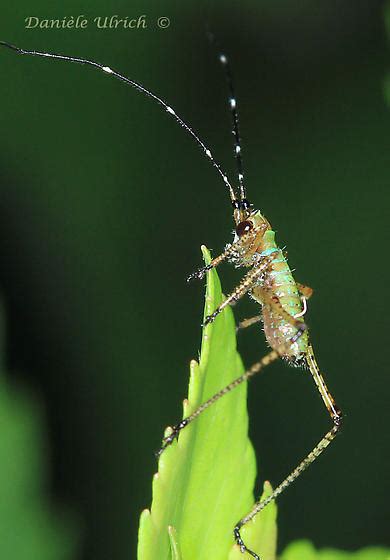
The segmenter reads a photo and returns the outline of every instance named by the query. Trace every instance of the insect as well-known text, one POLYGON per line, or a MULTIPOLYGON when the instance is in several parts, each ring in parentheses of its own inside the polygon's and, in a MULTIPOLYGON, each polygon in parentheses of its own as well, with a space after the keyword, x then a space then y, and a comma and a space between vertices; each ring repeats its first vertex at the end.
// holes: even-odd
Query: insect
POLYGON ((241 528, 278 496, 322 453, 339 432, 342 422, 342 413, 328 389, 317 363, 304 317, 307 309, 306 301, 311 295, 312 289, 295 281, 282 249, 277 246, 271 224, 248 200, 244 180, 236 98, 229 63, 226 55, 220 54, 219 59, 224 69, 229 92, 229 106, 232 119, 235 157, 237 165, 238 183, 235 189, 207 146, 187 123, 160 97, 137 82, 117 72, 109 67, 88 59, 23 49, 2 41, 1 45, 24 55, 52 58, 94 67, 133 87, 160 105, 195 141, 221 177, 230 197, 235 225, 234 240, 226 246, 224 251, 207 265, 190 275, 189 279, 200 279, 211 269, 226 261, 248 270, 241 281, 212 314, 206 317, 205 324, 212 323, 225 307, 235 303, 247 293, 260 307, 257 315, 240 323, 238 328, 246 328, 262 320, 266 338, 272 350, 253 365, 242 375, 199 406, 191 415, 179 422, 163 440, 158 456, 177 438, 180 432, 219 399, 281 357, 292 365, 306 368, 310 373, 332 421, 332 426, 313 449, 265 500, 255 503, 251 511, 238 521, 233 530, 235 540, 241 551, 259 560, 258 554, 247 547, 241 536, 241 528))

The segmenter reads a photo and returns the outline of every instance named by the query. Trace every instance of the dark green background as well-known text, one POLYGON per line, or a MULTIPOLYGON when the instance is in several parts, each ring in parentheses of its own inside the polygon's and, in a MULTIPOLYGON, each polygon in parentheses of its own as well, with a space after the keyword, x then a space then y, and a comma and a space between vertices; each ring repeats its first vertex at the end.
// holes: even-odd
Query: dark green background
MULTIPOLYGON (((84 517, 84 559, 134 559, 138 515, 151 501, 151 478, 156 468, 154 456, 164 427, 178 419, 186 391, 188 364, 199 348, 203 284, 186 285, 185 276, 200 264, 199 244, 206 243, 217 254, 231 238, 231 210, 222 182, 192 141, 157 105, 107 76, 84 67, 25 57, 1 50, 0 225, 1 291, 5 299, 8 322, 7 356, 11 375, 33 388, 46 406, 51 453, 51 489, 55 503, 68 505, 84 517)), ((279 500, 280 549, 294 538, 309 537, 319 546, 329 545, 351 549, 370 544, 388 544, 388 333, 388 242, 390 109, 385 104, 383 85, 390 62, 383 22, 383 4, 374 0, 321 2, 247 1, 239 2, 94 2, 93 7, 72 1, 55 8, 52 2, 19 2, 1 9, 0 38, 24 47, 88 57, 112 66, 163 96, 197 130, 229 172, 234 172, 224 78, 204 35, 207 22, 231 56, 239 104, 247 185, 251 200, 261 208, 276 229, 280 246, 288 245, 289 259, 298 279, 315 288, 308 318, 321 367, 346 417, 343 433, 322 459, 279 500), (147 14, 148 30, 97 30, 92 24, 85 30, 24 30, 25 16, 56 17, 147 14), (156 28, 154 20, 167 15, 172 23, 166 31, 156 28)), ((328 427, 326 414, 308 376, 279 363, 250 385, 251 434, 259 456, 260 476, 276 484, 328 427)), ((255 328, 240 335, 240 350, 247 366, 267 351, 262 334, 255 328)), ((227 292, 240 280, 241 273, 226 265, 220 272, 227 292)), ((253 314, 253 304, 247 301, 235 309, 237 318, 253 314)))

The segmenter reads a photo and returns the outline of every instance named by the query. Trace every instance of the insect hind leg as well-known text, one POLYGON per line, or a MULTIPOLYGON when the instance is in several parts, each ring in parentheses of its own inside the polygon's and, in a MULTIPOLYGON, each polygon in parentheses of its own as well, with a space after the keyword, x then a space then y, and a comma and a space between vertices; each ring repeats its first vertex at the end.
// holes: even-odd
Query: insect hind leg
MULTIPOLYGON (((298 328, 303 325, 301 322, 297 322, 297 318, 302 317, 305 315, 307 308, 305 303, 306 297, 302 296, 304 304, 304 309, 299 315, 291 316, 284 311, 279 302, 272 301, 271 299, 269 304, 281 314, 283 313, 283 316, 289 323, 298 328)), ((249 318, 244 319, 237 324, 236 329, 236 333, 262 321, 262 314, 257 315, 249 318)))
POLYGON ((237 525, 234 529, 234 538, 236 542, 236 544, 240 547, 240 551, 243 553, 247 552, 249 554, 256 560, 260 560, 260 557, 253 551, 247 548, 241 536, 240 531, 241 526, 237 525))
POLYGON ((265 499, 256 502, 251 511, 237 523, 234 529, 234 537, 242 552, 247 552, 255 558, 259 560, 258 556, 247 548, 240 534, 240 529, 251 520, 273 500, 278 496, 306 470, 323 452, 335 438, 339 432, 342 424, 342 413, 326 385, 315 358, 313 350, 310 344, 306 356, 306 363, 309 369, 319 393, 332 421, 332 426, 312 450, 295 468, 275 489, 272 494, 265 499))

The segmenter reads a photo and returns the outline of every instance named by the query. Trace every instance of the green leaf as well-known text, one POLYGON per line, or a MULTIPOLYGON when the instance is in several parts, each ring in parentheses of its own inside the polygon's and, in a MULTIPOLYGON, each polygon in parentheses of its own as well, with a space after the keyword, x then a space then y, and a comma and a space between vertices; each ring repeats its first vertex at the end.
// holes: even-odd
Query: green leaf
MULTIPOLYGON (((60 514, 48 503, 44 486, 46 475, 45 446, 43 434, 43 418, 36 400, 21 391, 19 387, 14 389, 0 373, 0 549, 0 558, 16 560, 69 560, 75 557, 78 541, 76 527, 69 515, 60 514)), ((0 330, 2 314, 0 308, 0 330)))
MULTIPOLYGON (((234 546, 233 529, 237 521, 250 510, 253 504, 253 488, 256 475, 256 466, 253 448, 248 438, 248 420, 246 402, 246 383, 228 393, 180 433, 179 440, 170 446, 162 455, 159 462, 159 469, 153 480, 153 498, 151 510, 145 510, 141 515, 139 533, 138 560, 198 560, 208 558, 215 560, 245 560, 245 556, 234 546)), ((184 418, 188 415, 209 397, 244 372, 244 368, 236 349, 235 324, 231 308, 226 308, 214 322, 203 330, 200 362, 191 361, 188 400, 184 400, 184 418)), ((242 530, 247 546, 263 554, 262 560, 271 560, 275 559, 276 537, 276 505, 270 505, 242 530)), ((205 315, 212 313, 222 300, 221 286, 216 271, 212 270, 208 274, 205 307, 205 315)), ((202 248, 206 263, 210 262, 210 256, 206 249, 202 248)), ((265 488, 266 495, 272 492, 268 483, 265 488)))
POLYGON ((321 550, 316 550, 312 544, 312 543, 306 540, 301 540, 290 544, 283 553, 280 560, 388 560, 390 556, 390 550, 379 547, 367 547, 353 552, 338 550, 330 548, 326 548, 321 550))
POLYGON ((176 530, 171 526, 168 527, 168 532, 170 540, 172 557, 173 560, 182 560, 182 558, 176 530))

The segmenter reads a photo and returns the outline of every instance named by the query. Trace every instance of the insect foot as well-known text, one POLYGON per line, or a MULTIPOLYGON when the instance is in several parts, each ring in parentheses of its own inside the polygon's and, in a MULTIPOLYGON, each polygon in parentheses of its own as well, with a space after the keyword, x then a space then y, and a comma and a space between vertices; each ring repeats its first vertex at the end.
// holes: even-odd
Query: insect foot
POLYGON ((207 271, 212 269, 214 267, 210 266, 206 266, 204 267, 203 267, 190 274, 187 278, 187 282, 189 282, 194 279, 202 279, 205 275, 207 271))
POLYGON ((247 548, 241 537, 240 532, 241 525, 239 523, 234 529, 234 537, 237 544, 240 548, 240 551, 243 553, 247 552, 249 554, 254 558, 257 560, 261 560, 259 556, 254 552, 247 548))
POLYGON ((218 309, 210 315, 206 316, 205 320, 204 321, 201 326, 204 327, 213 322, 220 312, 220 310, 218 309))
POLYGON ((180 432, 187 424, 189 422, 185 419, 178 424, 173 427, 172 430, 169 435, 163 438, 161 447, 155 454, 157 459, 158 458, 159 458, 165 450, 168 447, 172 444, 175 439, 177 440, 180 432))

